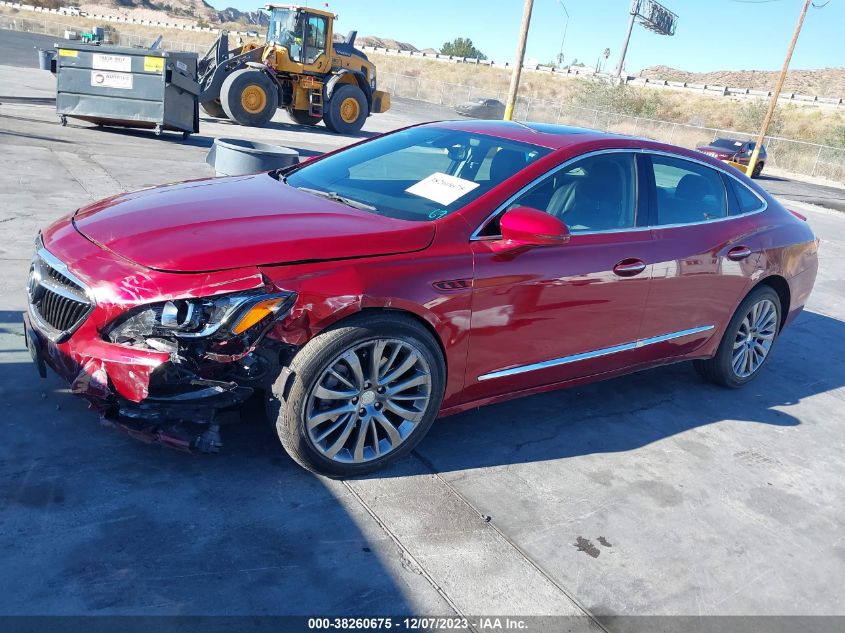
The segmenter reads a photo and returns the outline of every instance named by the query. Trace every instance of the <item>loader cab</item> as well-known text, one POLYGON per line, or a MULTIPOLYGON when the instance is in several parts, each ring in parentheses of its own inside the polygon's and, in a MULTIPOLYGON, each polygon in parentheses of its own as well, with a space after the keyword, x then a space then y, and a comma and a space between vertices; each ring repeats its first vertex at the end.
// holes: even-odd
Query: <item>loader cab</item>
POLYGON ((269 21, 267 35, 267 44, 283 47, 288 50, 288 56, 292 62, 309 66, 315 64, 323 54, 331 57, 332 14, 316 10, 289 6, 267 5, 266 9, 269 13, 269 21))

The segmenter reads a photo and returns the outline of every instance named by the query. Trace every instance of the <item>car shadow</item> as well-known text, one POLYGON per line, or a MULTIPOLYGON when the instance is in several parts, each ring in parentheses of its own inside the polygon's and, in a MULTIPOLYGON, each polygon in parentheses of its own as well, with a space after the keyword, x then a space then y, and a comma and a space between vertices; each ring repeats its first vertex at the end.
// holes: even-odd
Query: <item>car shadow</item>
MULTIPOLYGON (((439 419, 411 456, 396 465, 366 476, 372 478, 416 475, 436 471, 454 471, 559 459, 589 454, 631 451, 698 427, 730 421, 777 426, 798 426, 802 422, 784 410, 804 399, 845 386, 845 367, 841 364, 820 364, 812 359, 845 357, 845 322, 806 310, 782 335, 761 375, 740 390, 730 390, 703 381, 689 363, 676 363, 609 380, 521 398, 439 419)), ((292 462, 280 449, 274 429, 260 409, 253 407, 239 417, 241 423, 225 425, 222 430, 226 454, 235 453, 245 460, 258 459, 279 466, 292 467, 292 462)), ((0 312, 0 320, 14 323, 11 329, 17 330, 20 314, 0 312)))
POLYGON ((819 314, 805 311, 782 335, 769 362, 756 379, 737 391, 704 382, 689 363, 672 364, 614 379, 518 399, 439 419, 414 451, 420 461, 409 459, 384 471, 374 473, 369 477, 404 476, 427 473, 457 471, 560 459, 582 455, 630 451, 698 427, 730 421, 777 426, 798 426, 802 422, 787 411, 789 407, 804 399, 845 386, 845 367, 840 363, 819 363, 817 359, 845 357, 845 322, 819 314))
POLYGON ((260 616, 273 615, 370 616, 374 613, 413 615, 416 609, 407 578, 391 542, 341 485, 310 474, 288 458, 268 424, 236 425, 224 438, 224 451, 217 455, 194 455, 144 444, 100 424, 83 400, 69 394, 63 382, 52 372, 40 380, 25 348, 20 311, 0 311, 0 488, 3 516, 0 538, 2 557, 0 615, 43 613, 69 615, 155 615, 260 616))

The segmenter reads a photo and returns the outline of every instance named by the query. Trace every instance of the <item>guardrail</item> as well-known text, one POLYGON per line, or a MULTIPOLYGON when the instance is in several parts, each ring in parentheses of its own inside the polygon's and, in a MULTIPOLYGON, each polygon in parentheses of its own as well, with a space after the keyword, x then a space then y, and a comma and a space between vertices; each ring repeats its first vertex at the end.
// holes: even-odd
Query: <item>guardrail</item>
MULTIPOLYGON (((757 135, 734 130, 706 127, 627 115, 603 109, 571 105, 555 101, 518 97, 513 118, 524 120, 572 125, 643 137, 692 148, 708 144, 718 137, 727 137, 753 140, 757 135)), ((768 155, 767 165, 797 174, 824 178, 845 184, 845 149, 775 136, 767 136, 765 143, 768 155)), ((380 73, 379 86, 396 97, 403 97, 451 107, 475 97, 495 98, 505 102, 506 94, 468 85, 428 80, 413 76, 391 73, 380 73)))
MULTIPOLYGON (((546 73, 563 76, 572 76, 626 84, 639 87, 677 89, 722 96, 737 96, 751 98, 767 98, 772 96, 772 92, 768 91, 714 84, 707 84, 646 78, 625 75, 619 78, 607 73, 597 72, 593 69, 583 69, 576 67, 560 68, 535 64, 523 64, 523 70, 546 73)), ((381 47, 363 46, 362 50, 379 54, 420 58, 441 62, 479 65, 505 69, 513 67, 513 63, 460 57, 419 51, 406 51, 381 47)), ((845 105, 845 99, 841 98, 782 92, 778 101, 790 102, 811 103, 836 106, 845 105)))

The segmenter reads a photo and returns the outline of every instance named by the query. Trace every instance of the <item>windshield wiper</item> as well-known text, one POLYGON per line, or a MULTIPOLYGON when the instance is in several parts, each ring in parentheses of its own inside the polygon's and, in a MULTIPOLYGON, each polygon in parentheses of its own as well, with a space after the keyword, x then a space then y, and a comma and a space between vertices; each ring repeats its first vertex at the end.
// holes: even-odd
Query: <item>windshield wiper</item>
POLYGON ((377 211, 376 207, 338 194, 332 191, 325 191, 304 187, 297 187, 298 190, 329 199, 344 204, 353 208, 370 211, 377 211))

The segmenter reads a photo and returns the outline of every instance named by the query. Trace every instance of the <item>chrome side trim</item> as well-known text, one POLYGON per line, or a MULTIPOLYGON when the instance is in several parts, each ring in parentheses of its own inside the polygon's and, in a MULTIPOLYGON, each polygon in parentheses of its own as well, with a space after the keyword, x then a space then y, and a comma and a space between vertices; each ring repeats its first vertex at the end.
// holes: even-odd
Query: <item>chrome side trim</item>
POLYGON ((698 159, 665 151, 642 148, 610 148, 585 153, 571 158, 546 172, 529 183, 495 209, 478 227, 470 237, 470 241, 484 241, 501 239, 501 235, 495 236, 483 236, 479 235, 490 221, 526 192, 546 179, 576 161, 601 154, 625 152, 635 154, 644 154, 661 155, 680 160, 684 160, 708 167, 731 178, 758 198, 763 206, 759 208, 749 212, 701 221, 681 224, 639 226, 624 228, 595 231, 572 231, 572 236, 583 235, 591 235, 611 233, 649 231, 659 229, 693 226, 751 216, 766 211, 769 203, 757 192, 748 186, 728 170, 698 159))
POLYGON ((600 357, 631 350, 679 338, 713 330, 715 325, 706 325, 652 337, 614 346, 526 365, 519 366, 495 371, 484 374, 478 377, 478 381, 481 381, 510 376, 558 366, 589 359, 600 357))

